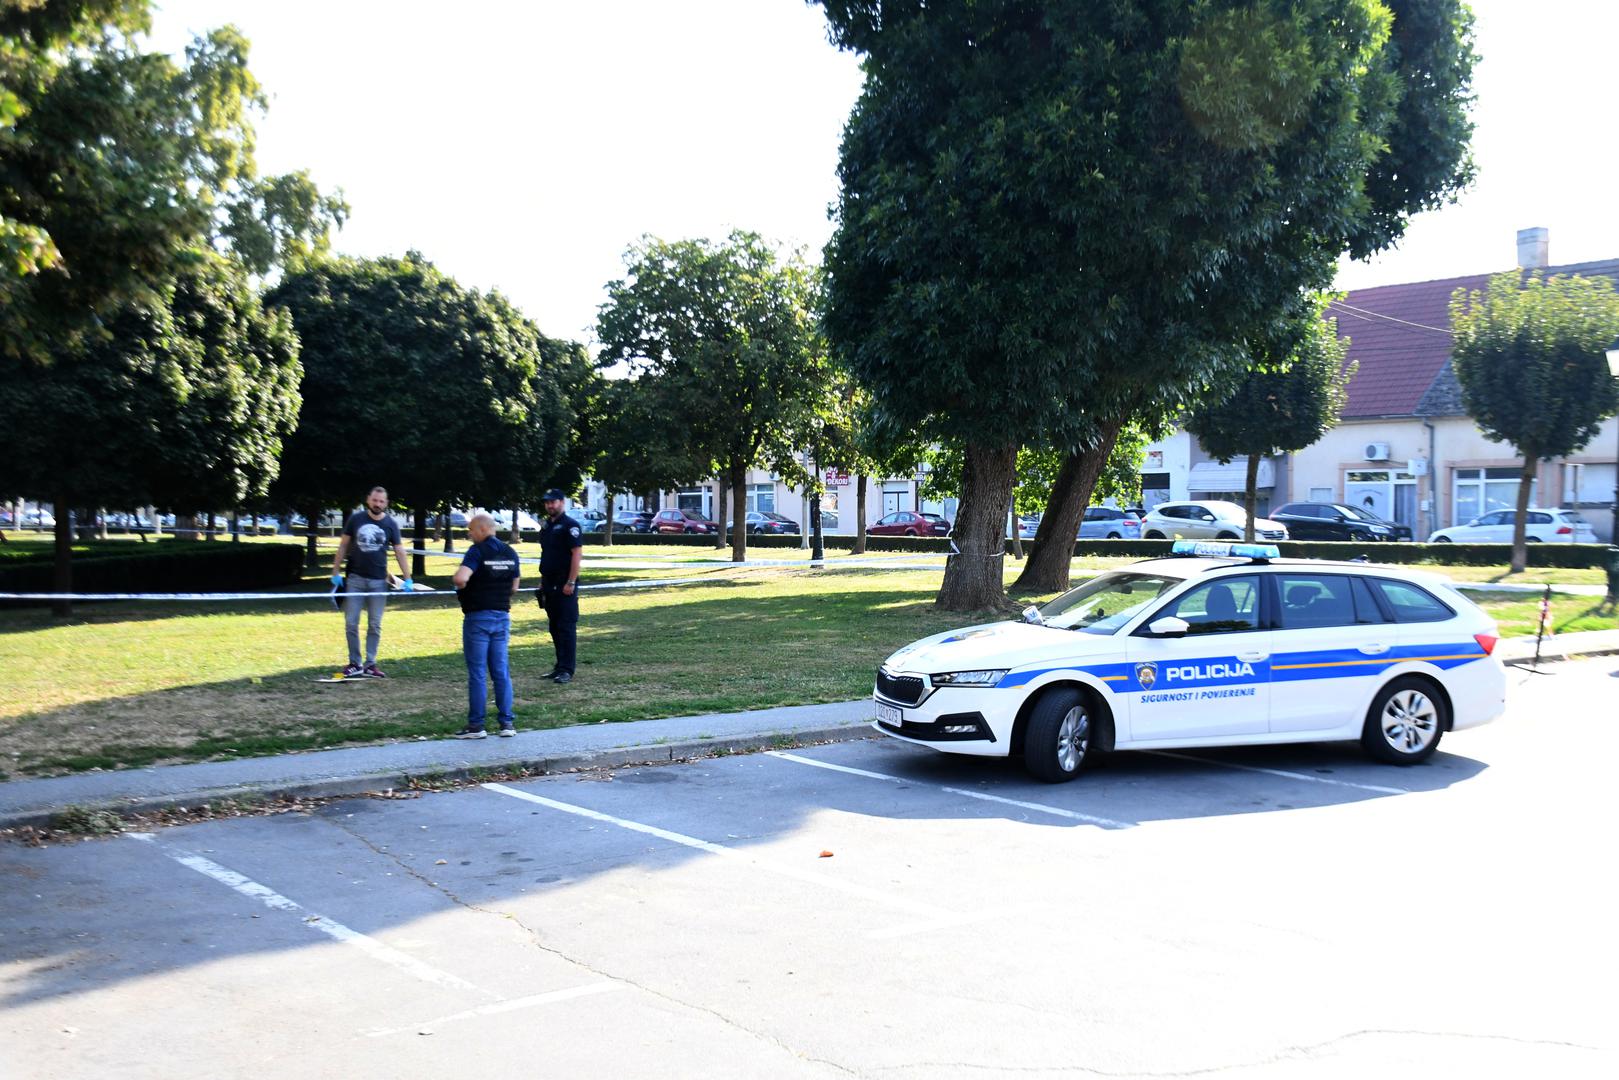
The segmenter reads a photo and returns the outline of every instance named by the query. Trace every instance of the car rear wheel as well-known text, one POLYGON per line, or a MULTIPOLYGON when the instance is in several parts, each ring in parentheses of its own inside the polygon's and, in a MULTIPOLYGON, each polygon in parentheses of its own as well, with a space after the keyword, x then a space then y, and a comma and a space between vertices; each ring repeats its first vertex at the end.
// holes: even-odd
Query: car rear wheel
POLYGON ((1373 757, 1386 763, 1408 765, 1424 761, 1436 751, 1448 722, 1448 708, 1430 681, 1416 676, 1402 676, 1391 681, 1375 698, 1368 712, 1361 739, 1363 748, 1373 757))
POLYGON ((1121 535, 1117 531, 1113 532, 1109 532, 1106 538, 1114 540, 1121 539, 1121 535))
POLYGON ((1432 539, 1430 542, 1435 543, 1451 543, 1452 541, 1450 537, 1444 536, 1439 536, 1432 539))
POLYGON ((1078 690, 1064 687, 1049 691, 1040 698, 1030 714, 1024 740, 1025 766, 1032 775, 1051 784, 1072 780, 1083 767, 1090 752, 1093 732, 1092 717, 1083 695, 1078 690))
POLYGON ((1235 540, 1240 539, 1239 535, 1233 532, 1227 531, 1223 531, 1218 534, 1216 538, 1220 540, 1235 540))
POLYGON ((1165 539, 1163 534, 1154 530, 1144 533, 1144 538, 1150 540, 1160 540, 1165 539))

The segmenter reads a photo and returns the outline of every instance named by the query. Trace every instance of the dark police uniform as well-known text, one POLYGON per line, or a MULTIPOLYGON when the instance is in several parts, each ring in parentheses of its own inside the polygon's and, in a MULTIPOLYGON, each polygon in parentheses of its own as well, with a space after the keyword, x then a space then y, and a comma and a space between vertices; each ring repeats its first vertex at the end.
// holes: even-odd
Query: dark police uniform
POLYGON ((541 586, 536 596, 546 612, 556 654, 555 673, 573 675, 575 670, 578 611, 577 581, 572 595, 563 594, 563 587, 568 583, 573 551, 582 546, 580 524, 569 515, 564 514, 545 522, 540 533, 541 555, 541 586))

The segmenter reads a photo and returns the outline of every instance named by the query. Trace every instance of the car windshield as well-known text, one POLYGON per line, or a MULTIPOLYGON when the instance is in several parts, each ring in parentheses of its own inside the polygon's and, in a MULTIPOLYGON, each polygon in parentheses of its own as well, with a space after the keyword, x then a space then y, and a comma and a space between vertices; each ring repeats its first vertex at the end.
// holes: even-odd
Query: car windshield
POLYGON ((1383 519, 1368 511, 1349 506, 1338 506, 1334 507, 1348 518, 1375 523, 1382 523, 1383 519))
POLYGON ((1182 580, 1174 577, 1124 572, 1114 572, 1102 575, 1042 605, 1040 611, 1044 623, 1049 626, 1102 635, 1112 635, 1144 607, 1182 580))

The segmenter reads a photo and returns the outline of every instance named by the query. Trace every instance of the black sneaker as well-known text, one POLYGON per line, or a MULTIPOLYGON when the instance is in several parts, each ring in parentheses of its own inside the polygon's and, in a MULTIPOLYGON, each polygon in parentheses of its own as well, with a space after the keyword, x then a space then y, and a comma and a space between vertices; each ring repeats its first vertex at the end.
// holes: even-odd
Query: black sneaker
POLYGON ((483 729, 474 729, 468 728, 454 734, 452 738, 467 740, 480 739, 484 739, 488 737, 488 733, 483 729))
POLYGON ((569 672, 564 671, 558 673, 554 676, 552 681, 559 685, 564 685, 570 683, 573 678, 573 674, 569 672))
POLYGON ((380 679, 387 678, 384 672, 373 662, 369 662, 365 666, 362 673, 365 677, 380 679))
POLYGON ((342 669, 341 676, 345 679, 350 679, 364 676, 364 670, 359 664, 349 663, 342 669))
POLYGON ((498 734, 501 737, 513 737, 517 734, 514 725, 505 725, 500 727, 498 734))

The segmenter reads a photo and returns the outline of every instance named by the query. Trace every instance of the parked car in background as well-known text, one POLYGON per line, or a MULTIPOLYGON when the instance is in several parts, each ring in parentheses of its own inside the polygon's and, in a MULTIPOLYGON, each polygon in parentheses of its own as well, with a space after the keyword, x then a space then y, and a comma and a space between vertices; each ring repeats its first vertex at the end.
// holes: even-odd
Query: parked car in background
POLYGON ((1272 514, 1272 518, 1285 526, 1291 538, 1298 540, 1362 541, 1391 541, 1411 538, 1409 526, 1400 526, 1348 505, 1332 503, 1300 502, 1285 505, 1272 514))
MULTIPOLYGON (((1141 519, 1142 537, 1146 539, 1197 539, 1242 540, 1244 535, 1247 516, 1243 506, 1220 500, 1161 503, 1141 519)), ((1290 539, 1286 526, 1272 520, 1260 518, 1255 521, 1255 540, 1276 541, 1290 539)))
MULTIPOLYGON (((525 511, 517 510, 516 515, 517 527, 523 531, 539 531, 542 527, 541 522, 525 511)), ((506 531, 512 527, 513 511, 508 509, 488 511, 495 522, 499 530, 506 531)))
POLYGON ((1138 508, 1119 508, 1096 505, 1087 508, 1077 534, 1077 539, 1137 539, 1141 538, 1142 511, 1138 508))
POLYGON ((624 532, 647 533, 651 531, 654 515, 653 511, 621 510, 616 512, 613 519, 615 532, 624 532))
MULTIPOLYGON (((1525 537, 1527 542, 1562 543, 1596 543, 1594 529, 1577 511, 1530 507, 1525 512, 1525 537)), ((1429 537, 1430 543, 1512 543, 1516 511, 1500 510, 1482 515, 1465 524, 1438 530, 1429 537)))
MULTIPOLYGON (((778 513, 754 511, 745 514, 745 529, 748 534, 795 535, 801 533, 801 524, 778 513)), ((732 522, 727 522, 727 529, 734 527, 732 522)))
POLYGON ((820 518, 823 532, 837 528, 839 524, 838 514, 834 511, 822 510, 820 518))
POLYGON ((1018 517, 1018 537, 1024 540, 1032 540, 1036 536, 1041 516, 1037 515, 1026 515, 1018 517))
POLYGON ((929 515, 908 511, 897 511, 883 517, 867 529, 868 535, 923 536, 947 536, 950 530, 950 523, 938 515, 929 515))
POLYGON ((688 534, 715 533, 719 530, 716 523, 703 517, 700 513, 692 510, 667 509, 658 512, 653 519, 653 530, 661 534, 688 534))

